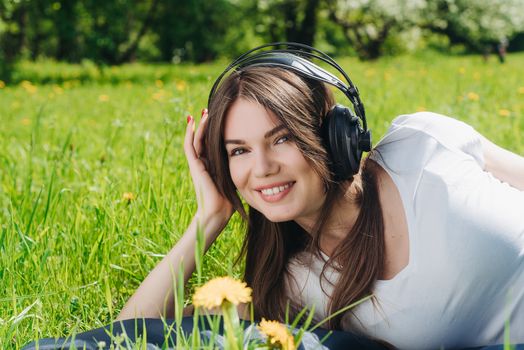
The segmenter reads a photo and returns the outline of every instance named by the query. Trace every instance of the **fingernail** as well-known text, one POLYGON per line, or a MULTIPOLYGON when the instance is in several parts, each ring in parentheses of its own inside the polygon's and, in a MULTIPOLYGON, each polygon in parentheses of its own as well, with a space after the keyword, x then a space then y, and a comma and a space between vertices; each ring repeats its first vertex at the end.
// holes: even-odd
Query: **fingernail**
POLYGON ((206 114, 207 109, 203 108, 205 109, 202 109, 201 114, 201 116, 204 116, 205 112, 206 114))
POLYGON ((187 119, 187 123, 188 123, 192 120, 192 116, 190 115, 188 115, 186 121, 187 119))

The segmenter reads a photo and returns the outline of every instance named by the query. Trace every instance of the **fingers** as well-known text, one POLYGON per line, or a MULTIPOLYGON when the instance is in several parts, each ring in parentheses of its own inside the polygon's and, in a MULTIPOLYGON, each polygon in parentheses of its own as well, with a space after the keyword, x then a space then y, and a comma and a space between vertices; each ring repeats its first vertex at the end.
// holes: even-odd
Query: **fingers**
POLYGON ((192 116, 188 114, 187 118, 187 122, 186 131, 184 139, 184 149, 188 162, 191 164, 197 157, 193 144, 194 134, 194 128, 195 122, 192 116))
POLYGON ((201 157, 202 153, 204 132, 206 128, 208 117, 208 110, 204 109, 202 112, 202 117, 200 121, 200 124, 195 133, 195 122, 194 118, 190 115, 187 116, 187 121, 186 132, 184 140, 184 150, 188 161, 190 166, 201 157))
POLYGON ((198 157, 202 156, 203 141, 203 137, 205 129, 207 125, 208 117, 208 111, 207 109, 203 109, 202 113, 202 117, 200 121, 200 123, 195 135, 193 143, 194 149, 197 156, 198 157))

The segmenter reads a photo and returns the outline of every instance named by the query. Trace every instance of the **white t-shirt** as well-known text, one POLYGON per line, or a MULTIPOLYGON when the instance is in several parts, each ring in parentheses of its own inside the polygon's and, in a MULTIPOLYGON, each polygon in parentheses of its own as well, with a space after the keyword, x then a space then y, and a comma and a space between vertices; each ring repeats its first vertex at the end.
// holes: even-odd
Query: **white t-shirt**
MULTIPOLYGON (((386 134, 376 147, 377 152, 373 157, 389 174, 400 192, 407 220, 409 233, 409 264, 391 280, 379 280, 374 287, 374 293, 379 303, 378 309, 369 300, 353 309, 360 322, 351 322, 357 329, 366 335, 384 340, 401 349, 417 349, 469 347, 503 343, 505 326, 508 320, 511 343, 524 342, 524 193, 499 180, 484 170, 484 161, 479 134, 471 127, 457 120, 433 113, 424 112, 397 117, 386 134)), ((308 261, 304 254, 290 263, 290 270, 297 284, 290 283, 289 296, 303 305, 315 306, 315 319, 319 321, 327 316, 328 299, 320 287, 319 277, 324 263, 316 257, 306 267, 303 262, 308 261)), ((327 273, 327 278, 336 283, 337 273, 332 270, 327 273)), ((342 320, 347 329, 352 316, 348 312, 342 320)), ((332 289, 329 283, 323 282, 324 290, 329 294, 332 289)))

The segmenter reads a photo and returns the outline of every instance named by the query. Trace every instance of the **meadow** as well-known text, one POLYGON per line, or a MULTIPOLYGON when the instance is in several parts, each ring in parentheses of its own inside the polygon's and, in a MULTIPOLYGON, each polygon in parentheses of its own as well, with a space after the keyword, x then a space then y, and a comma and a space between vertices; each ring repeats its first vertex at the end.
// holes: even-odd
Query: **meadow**
MULTIPOLYGON (((196 203, 182 147, 187 113, 197 117, 206 105, 209 89, 227 62, 221 61, 204 65, 149 65, 137 64, 114 67, 98 67, 88 62, 76 65, 42 61, 37 63, 23 62, 17 66, 13 84, 0 81, 0 349, 18 349, 32 339, 53 336, 64 336, 109 324, 148 272, 179 239, 192 217, 196 203)), ((428 52, 412 56, 386 58, 372 62, 361 62, 352 58, 342 58, 338 61, 359 88, 376 143, 396 115, 427 110, 449 115, 469 123, 491 140, 519 154, 524 153, 524 53, 508 55, 506 64, 499 64, 493 57, 486 63, 478 56, 446 56, 428 52)), ((236 215, 203 260, 203 280, 227 274, 241 278, 243 264, 233 265, 242 241, 242 224, 236 215)), ((189 294, 197 282, 192 279, 188 288, 189 294)), ((338 93, 339 102, 346 103, 338 93)))

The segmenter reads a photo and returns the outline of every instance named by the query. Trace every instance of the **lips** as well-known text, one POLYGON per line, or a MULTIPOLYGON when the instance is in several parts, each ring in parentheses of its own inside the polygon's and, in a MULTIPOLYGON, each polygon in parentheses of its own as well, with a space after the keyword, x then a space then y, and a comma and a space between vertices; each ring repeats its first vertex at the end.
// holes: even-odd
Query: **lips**
POLYGON ((296 182, 288 182, 276 183, 269 185, 256 188, 257 191, 262 199, 267 202, 273 203, 278 201, 285 197, 291 190, 296 182))

